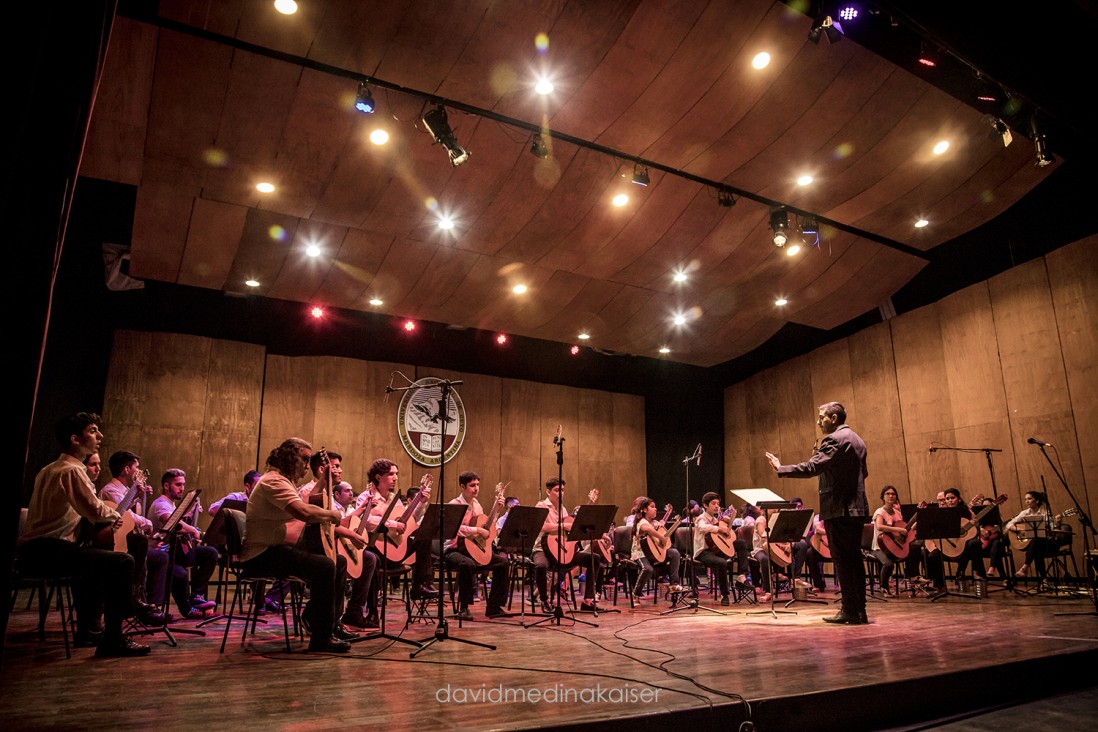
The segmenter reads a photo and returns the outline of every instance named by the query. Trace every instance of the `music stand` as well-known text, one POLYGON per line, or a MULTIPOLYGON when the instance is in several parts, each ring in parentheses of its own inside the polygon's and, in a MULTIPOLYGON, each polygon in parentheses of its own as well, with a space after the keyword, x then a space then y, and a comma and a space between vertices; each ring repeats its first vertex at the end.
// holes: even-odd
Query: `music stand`
MULTIPOLYGON (((380 577, 380 586, 375 578, 375 592, 379 593, 381 606, 379 610, 380 627, 378 632, 356 636, 346 642, 353 643, 380 638, 415 646, 420 649, 423 644, 417 641, 392 634, 386 632, 386 616, 388 593, 388 560, 384 552, 385 542, 389 541, 386 523, 397 504, 396 499, 390 501, 387 509, 379 519, 377 526, 373 531, 368 531, 367 548, 363 551, 369 551, 373 548, 382 545, 375 552, 378 557, 378 566, 380 577)), ((364 515, 361 520, 366 521, 369 516, 364 515)), ((413 543, 409 542, 410 548, 413 543)))
MULTIPOLYGON (((167 619, 171 595, 170 587, 173 580, 177 549, 179 540, 178 535, 179 525, 184 517, 191 509, 201 493, 202 488, 196 488, 184 494, 176 508, 159 531, 167 537, 169 560, 165 578, 164 599, 160 610, 167 619)), ((164 632, 172 646, 177 645, 173 635, 173 630, 169 629, 167 620, 162 627, 133 631, 127 635, 146 635, 164 632)), ((175 628, 174 632, 188 635, 205 636, 205 632, 197 629, 175 628)))
POLYGON ((754 505, 763 511, 764 531, 767 541, 767 552, 770 559, 770 582, 771 586, 769 611, 755 611, 747 613, 749 615, 770 614, 775 620, 779 612, 783 614, 798 614, 794 611, 777 611, 774 608, 777 585, 774 581, 773 560, 770 545, 770 510, 795 509, 796 504, 783 498, 769 489, 762 488, 760 489, 742 489, 730 491, 736 496, 747 503, 754 505))
MULTIPOLYGON (((595 582, 597 561, 593 545, 596 537, 600 537, 608 531, 615 518, 618 509, 616 505, 587 504, 581 506, 574 519, 573 524, 566 537, 567 540, 587 541, 591 558, 587 582, 595 582)), ((601 612, 621 612, 617 608, 607 608, 601 612)), ((598 617, 597 600, 593 616, 598 617)), ((597 582, 594 586, 597 594, 598 587, 597 582)))
MULTIPOLYGON (((538 535, 547 518, 549 511, 547 507, 525 506, 518 505, 511 508, 507 515, 503 527, 497 532, 497 545, 501 551, 507 552, 511 556, 518 555, 523 568, 522 581, 520 585, 520 625, 525 627, 525 587, 528 576, 529 556, 532 550, 531 538, 538 535)), ((551 617, 545 614, 532 612, 531 614, 543 617, 551 617)))
MULTIPOLYGON (((442 536, 439 552, 440 566, 443 562, 443 558, 446 543, 454 541, 461 526, 465 515, 469 507, 467 504, 458 504, 446 503, 442 505, 443 523, 441 534, 439 530, 439 511, 429 510, 424 514, 423 520, 413 535, 409 537, 409 546, 410 552, 406 559, 416 554, 416 545, 421 541, 431 542, 437 537, 442 536)), ((459 617, 459 628, 462 622, 459 617)), ((409 613, 409 621, 413 617, 409 613)))
MULTIPOLYGON (((774 522, 774 526, 770 527, 770 540, 779 543, 789 543, 793 545, 803 540, 811 527, 813 517, 815 513, 813 509, 793 509, 779 511, 774 522)), ((797 584, 798 574, 791 572, 792 587, 791 592, 792 597, 783 607, 788 608, 797 602, 828 605, 827 601, 802 597, 797 597, 798 589, 805 590, 804 594, 808 594, 806 588, 798 588, 797 584)), ((776 591, 772 595, 772 601, 776 591)))
MULTIPOLYGON (((917 513, 918 527, 918 536, 926 541, 938 541, 959 538, 962 523, 966 518, 960 505, 951 507, 929 506, 919 509, 917 513)), ((979 599, 975 594, 955 592, 950 591, 946 582, 940 592, 931 596, 930 601, 935 602, 948 596, 955 596, 979 599)), ((946 554, 942 551, 942 562, 946 560, 946 554)))

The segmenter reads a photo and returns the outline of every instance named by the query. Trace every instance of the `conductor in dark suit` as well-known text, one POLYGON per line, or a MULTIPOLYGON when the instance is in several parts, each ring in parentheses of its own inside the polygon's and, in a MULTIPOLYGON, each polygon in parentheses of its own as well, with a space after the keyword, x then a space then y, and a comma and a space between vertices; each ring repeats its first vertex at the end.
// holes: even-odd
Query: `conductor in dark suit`
POLYGON ((861 553, 862 528, 869 514, 864 481, 868 474, 866 458, 867 452, 864 442, 845 422, 846 413, 842 403, 832 402, 819 406, 817 423, 823 437, 819 447, 808 461, 793 465, 782 465, 778 457, 768 452, 766 456, 779 477, 805 478, 819 476, 820 517, 825 524, 842 598, 841 610, 836 616, 824 618, 825 622, 856 625, 868 623, 865 600, 865 569, 861 553))

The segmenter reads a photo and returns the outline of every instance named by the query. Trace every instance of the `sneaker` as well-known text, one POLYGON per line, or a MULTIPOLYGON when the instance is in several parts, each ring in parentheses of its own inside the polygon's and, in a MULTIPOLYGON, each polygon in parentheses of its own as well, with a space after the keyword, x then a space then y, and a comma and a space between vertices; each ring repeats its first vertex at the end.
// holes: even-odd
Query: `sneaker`
POLYGON ((190 607, 186 612, 181 611, 181 618, 188 620, 198 620, 206 618, 206 612, 198 607, 190 607))
POLYGON ((763 592, 757 596, 757 601, 761 603, 765 603, 771 601, 771 593, 763 592))
POLYGON ((730 601, 729 596, 725 595, 723 596, 722 596, 720 600, 720 604, 723 606, 728 606, 730 605, 730 601))
POLYGON ((217 602, 205 599, 203 595, 197 594, 190 599, 190 606, 193 608, 198 608, 203 611, 212 609, 216 607, 217 602))
POLYGON ((598 608, 595 600, 584 599, 582 602, 579 609, 580 612, 597 613, 599 609, 598 608))
POLYGON ((148 655, 151 651, 150 646, 137 643, 127 636, 123 636, 115 640, 104 641, 99 644, 96 649, 95 656, 100 658, 107 657, 132 657, 148 655))

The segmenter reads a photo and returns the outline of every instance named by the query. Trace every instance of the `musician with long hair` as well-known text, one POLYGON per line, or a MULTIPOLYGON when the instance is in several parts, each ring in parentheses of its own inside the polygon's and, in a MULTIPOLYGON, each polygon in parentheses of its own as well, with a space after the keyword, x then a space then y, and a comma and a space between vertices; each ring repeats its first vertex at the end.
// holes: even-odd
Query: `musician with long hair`
POLYGON ((630 559, 642 567, 632 591, 634 600, 639 600, 643 586, 653 575, 657 569, 667 572, 670 584, 669 592, 683 592, 680 578, 680 552, 673 546, 666 547, 666 560, 654 566, 644 553, 641 543, 650 537, 658 540, 665 538, 669 542, 673 537, 661 537, 656 525, 657 504, 654 500, 641 496, 634 503, 633 541, 630 559))
POLYGON ((893 595, 889 585, 897 559, 886 551, 880 541, 881 534, 890 534, 900 544, 907 538, 907 527, 899 525, 903 522, 897 489, 891 485, 885 485, 880 494, 883 505, 876 509, 873 515, 873 536, 871 546, 871 553, 881 563, 880 584, 882 591, 885 595, 893 595))
MULTIPOLYGON (((1008 535, 1023 540, 1022 530, 1033 524, 1048 531, 1059 525, 1062 516, 1052 516, 1046 492, 1031 490, 1024 494, 1025 508, 1005 525, 1008 535)), ((1020 578, 1025 577, 1031 565, 1035 567, 1037 577, 1041 581, 1045 580, 1046 572, 1045 558, 1055 554, 1057 543, 1051 536, 1029 537, 1024 550, 1025 561, 1018 569, 1015 576, 1020 578)))
MULTIPOLYGON (((199 619, 216 607, 216 603, 205 598, 209 581, 215 571, 219 556, 217 549, 200 543, 204 534, 194 525, 201 510, 200 504, 195 503, 196 512, 193 517, 185 517, 178 523, 179 531, 171 583, 172 596, 183 618, 199 619), (191 571, 188 583, 188 567, 191 571)), ((162 530, 186 491, 186 475, 184 470, 174 468, 166 470, 161 478, 162 494, 150 505, 149 516, 156 531, 162 530)))

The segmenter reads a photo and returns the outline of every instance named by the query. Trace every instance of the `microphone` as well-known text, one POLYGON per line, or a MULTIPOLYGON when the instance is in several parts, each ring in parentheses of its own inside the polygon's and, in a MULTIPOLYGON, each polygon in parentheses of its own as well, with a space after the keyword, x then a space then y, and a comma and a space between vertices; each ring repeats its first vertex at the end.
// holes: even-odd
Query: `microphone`
POLYGON ((1030 437, 1027 441, 1029 444, 1033 444, 1045 447, 1050 447, 1053 445, 1050 443, 1038 440, 1034 437, 1030 437))
POLYGON ((940 448, 932 446, 928 449, 930 453, 934 453, 940 449, 940 448))
POLYGON ((552 443, 556 446, 560 446, 563 441, 562 432, 562 425, 559 423, 552 443))
POLYGON ((699 443, 696 450, 697 458, 696 466, 700 466, 701 457, 702 453, 702 445, 703 444, 699 443))
POLYGON ((385 390, 385 396, 384 403, 387 403, 390 394, 394 391, 393 386, 393 382, 395 378, 396 373, 395 371, 391 373, 389 382, 385 390))

